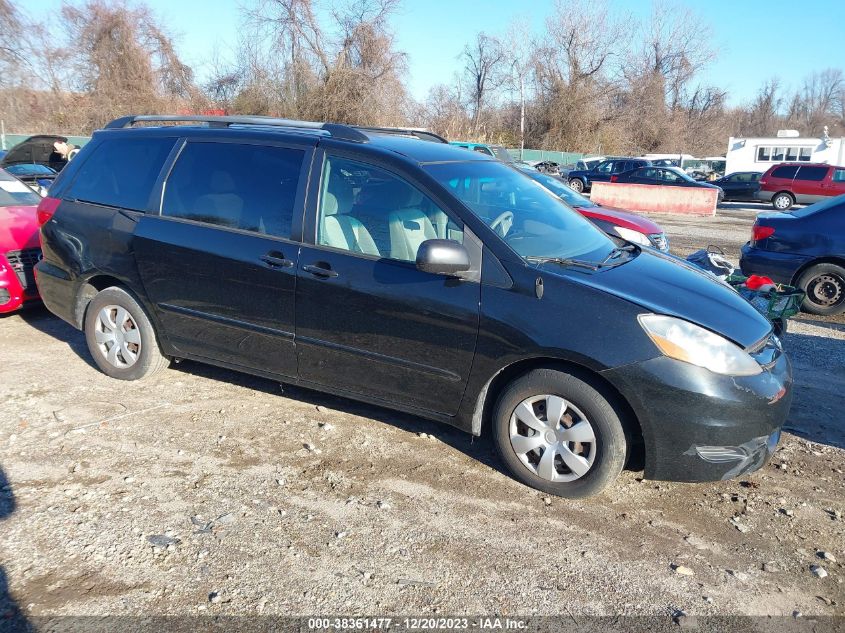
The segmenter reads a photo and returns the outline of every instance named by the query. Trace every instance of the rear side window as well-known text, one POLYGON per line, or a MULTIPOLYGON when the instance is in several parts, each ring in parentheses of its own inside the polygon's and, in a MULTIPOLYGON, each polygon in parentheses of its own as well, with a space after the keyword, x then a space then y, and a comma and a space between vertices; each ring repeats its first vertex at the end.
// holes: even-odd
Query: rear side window
POLYGON ((286 238, 290 236, 300 172, 304 156, 304 150, 249 144, 192 142, 187 144, 180 154, 166 183, 162 206, 162 216, 180 218, 286 238))
POLYGON ((801 166, 796 179, 808 181, 822 181, 827 174, 829 168, 825 167, 809 166, 801 166))
POLYGON ((67 196, 81 201, 139 211, 146 210, 154 186, 163 165, 175 142, 175 138, 148 137, 128 138, 124 137, 102 141, 79 169, 67 196))
POLYGON ((835 182, 845 182, 845 169, 835 169, 832 180, 835 182))
POLYGON ((798 166, 782 166, 774 169, 770 177, 776 178, 793 179, 798 169, 798 166))

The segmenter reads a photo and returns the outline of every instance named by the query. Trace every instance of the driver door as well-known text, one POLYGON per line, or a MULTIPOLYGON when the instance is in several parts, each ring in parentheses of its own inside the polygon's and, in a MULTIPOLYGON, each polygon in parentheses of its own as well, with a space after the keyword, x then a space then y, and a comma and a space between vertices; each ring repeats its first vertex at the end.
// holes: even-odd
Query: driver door
POLYGON ((480 246, 472 247, 475 239, 443 206, 406 179, 381 167, 340 156, 327 155, 312 191, 317 200, 306 227, 306 241, 300 252, 296 288, 296 333, 299 378, 327 388, 448 415, 457 413, 474 357, 480 314, 480 246), (450 239, 466 245, 476 274, 460 279, 419 271, 414 263, 420 243, 435 238, 450 239))

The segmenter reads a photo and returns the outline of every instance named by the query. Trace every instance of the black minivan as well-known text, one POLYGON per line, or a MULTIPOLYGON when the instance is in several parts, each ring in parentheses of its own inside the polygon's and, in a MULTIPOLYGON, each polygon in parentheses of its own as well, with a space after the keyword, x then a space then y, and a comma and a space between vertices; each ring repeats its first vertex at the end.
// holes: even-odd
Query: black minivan
POLYGON ((49 309, 84 332, 93 358, 106 375, 125 380, 145 378, 177 358, 200 361, 398 409, 450 424, 473 434, 491 432, 504 465, 523 483, 553 494, 580 498, 603 490, 627 464, 643 463, 647 478, 692 481, 727 479, 761 468, 774 450, 791 401, 791 366, 769 323, 727 285, 667 254, 607 236, 532 179, 499 161, 446 144, 440 137, 424 131, 367 128, 256 117, 198 117, 137 116, 120 118, 98 132, 61 174, 39 207, 43 246, 36 282, 49 309))

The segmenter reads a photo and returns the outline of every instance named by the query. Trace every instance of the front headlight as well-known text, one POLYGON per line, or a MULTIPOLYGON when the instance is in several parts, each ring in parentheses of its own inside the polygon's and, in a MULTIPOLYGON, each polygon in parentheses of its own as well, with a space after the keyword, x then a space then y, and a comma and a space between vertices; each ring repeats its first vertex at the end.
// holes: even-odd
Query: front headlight
POLYGON ((665 356, 706 368, 718 374, 737 376, 747 376, 759 374, 764 370, 750 355, 737 345, 721 336, 687 321, 674 317, 652 314, 643 314, 638 317, 640 324, 658 348, 665 356))
POLYGON ((645 246, 652 246, 652 245, 647 236, 637 231, 619 226, 614 226, 614 229, 620 237, 628 241, 645 246))

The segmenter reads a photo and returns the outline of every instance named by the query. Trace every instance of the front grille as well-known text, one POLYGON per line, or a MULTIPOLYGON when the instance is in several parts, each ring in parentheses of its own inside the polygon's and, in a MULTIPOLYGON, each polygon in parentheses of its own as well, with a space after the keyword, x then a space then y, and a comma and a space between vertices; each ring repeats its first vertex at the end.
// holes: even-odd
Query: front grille
POLYGON ((0 306, 4 305, 8 303, 11 297, 9 291, 5 288, 0 288, 0 306))
POLYGON ((30 295, 36 291, 34 272, 34 267, 41 257, 41 249, 37 248, 15 251, 10 251, 5 254, 7 260, 15 272, 25 292, 30 295))
POLYGON ((649 240, 650 240, 654 247, 660 250, 667 251, 668 249, 668 240, 664 233, 656 233, 648 235, 649 240))

